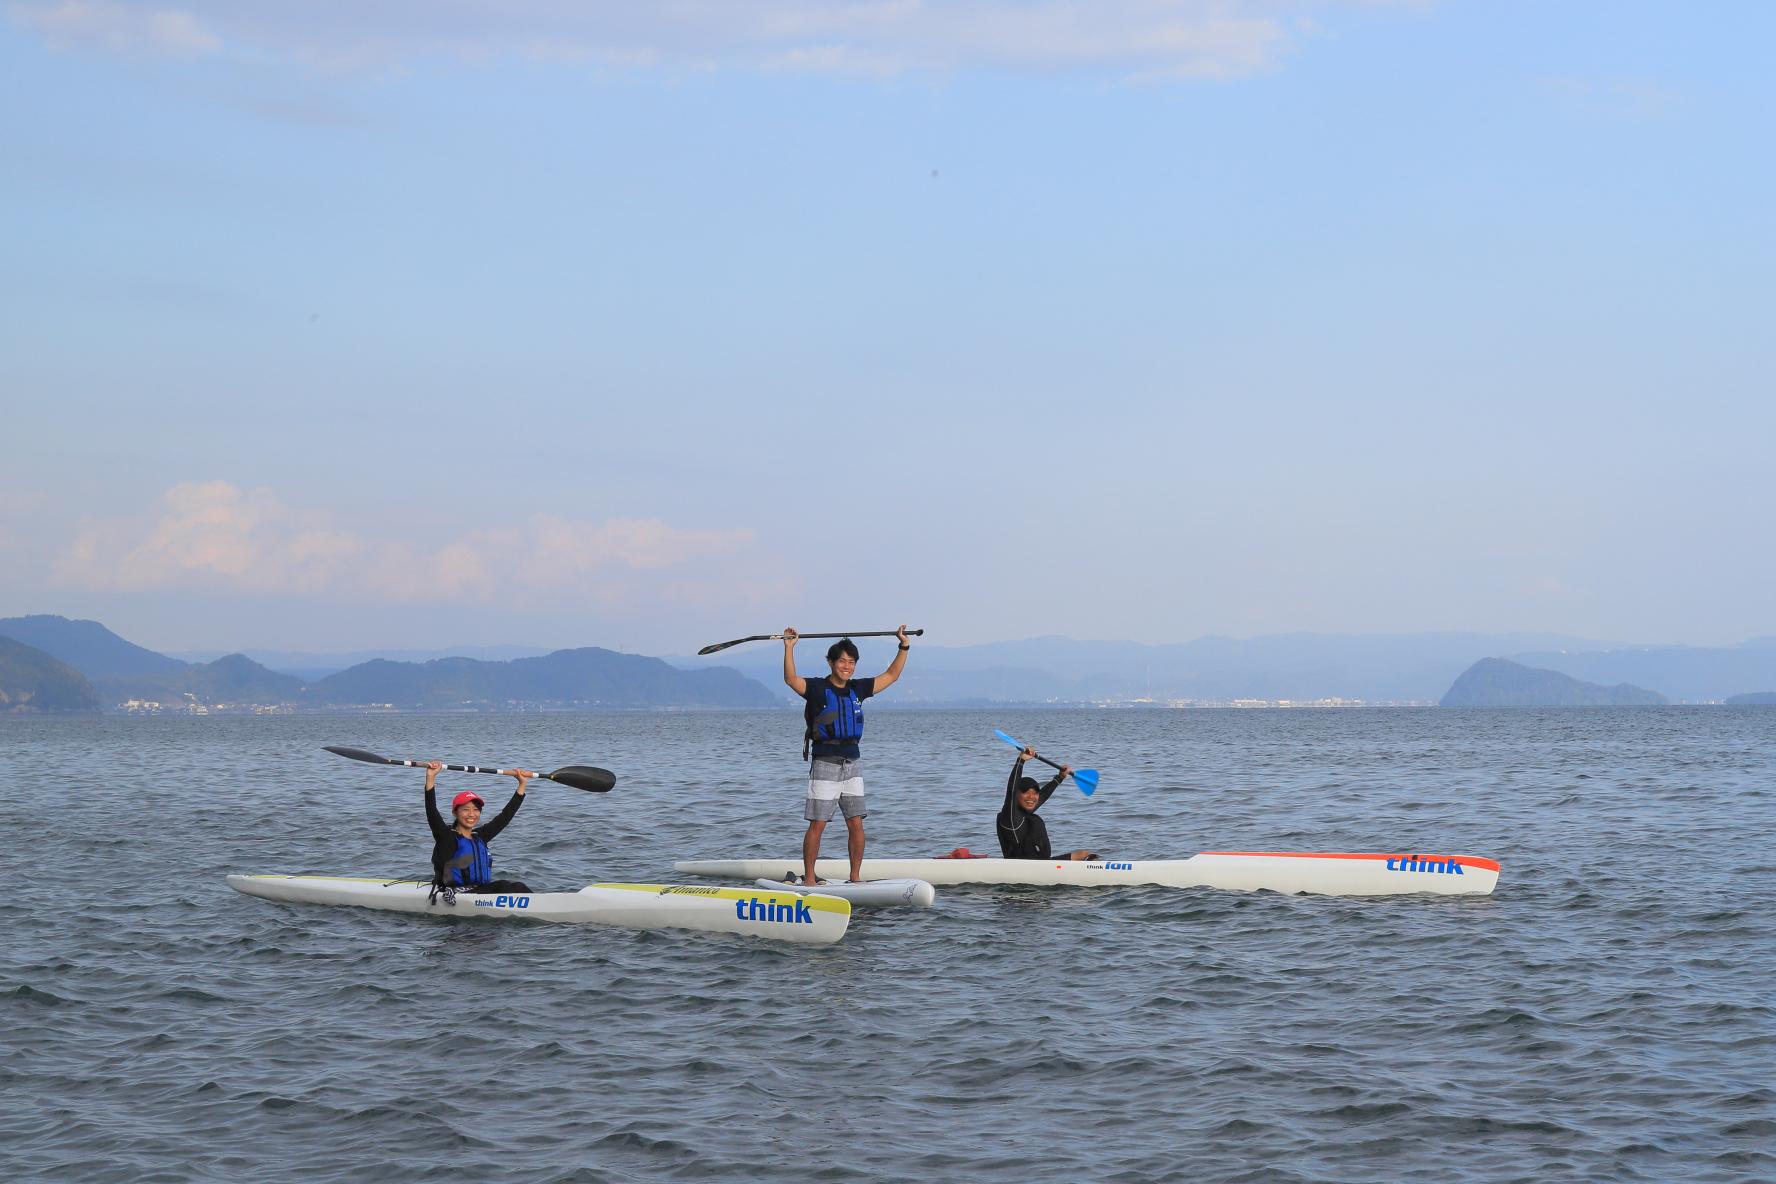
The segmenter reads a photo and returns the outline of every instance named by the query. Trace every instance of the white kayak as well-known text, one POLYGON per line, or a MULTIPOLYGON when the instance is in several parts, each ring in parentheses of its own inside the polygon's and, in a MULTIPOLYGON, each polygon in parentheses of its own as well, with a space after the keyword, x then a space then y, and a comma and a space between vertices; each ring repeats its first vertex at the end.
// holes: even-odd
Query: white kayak
MULTIPOLYGON (((1485 895, 1493 892, 1501 869, 1498 862, 1482 857, 1444 854, 1239 852, 1220 851, 1177 860, 1009 860, 998 858, 952 858, 864 859, 861 869, 866 879, 916 878, 934 885, 1000 884, 1094 886, 1148 885, 1351 896, 1410 894, 1485 895)), ((752 878, 776 880, 801 866, 790 859, 684 860, 673 865, 679 873, 728 879, 752 878)), ((817 875, 840 880, 850 872, 847 860, 818 860, 817 875)))
POLYGON ((452 904, 441 894, 433 901, 430 884, 410 880, 282 875, 229 875, 229 886, 247 895, 288 902, 352 906, 391 911, 478 918, 517 918, 551 922, 603 924, 638 929, 684 929, 807 943, 836 943, 845 933, 850 920, 851 902, 828 896, 805 896, 784 890, 635 884, 594 884, 578 891, 517 894, 456 893, 452 904))
POLYGON ((935 889, 931 883, 917 879, 885 879, 854 883, 841 879, 833 879, 816 886, 805 886, 798 875, 794 883, 782 879, 756 878, 754 882, 760 887, 809 894, 836 896, 850 901, 853 906, 879 907, 906 906, 929 909, 935 898, 935 889))

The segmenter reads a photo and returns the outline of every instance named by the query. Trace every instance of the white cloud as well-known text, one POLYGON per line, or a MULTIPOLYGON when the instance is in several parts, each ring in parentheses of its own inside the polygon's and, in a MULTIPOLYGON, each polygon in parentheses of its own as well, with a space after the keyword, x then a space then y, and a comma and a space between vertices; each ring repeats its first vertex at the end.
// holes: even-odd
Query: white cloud
POLYGON ((676 529, 656 520, 616 520, 599 523, 578 522, 547 515, 538 515, 531 530, 538 547, 538 559, 567 574, 587 574, 615 563, 641 569, 681 565, 701 555, 729 553, 753 539, 751 533, 676 529))
POLYGON ((676 598, 686 569, 697 568, 696 582, 731 580, 728 560, 756 567, 755 536, 751 530, 684 529, 654 519, 616 519, 594 522, 538 513, 517 528, 473 533, 427 548, 399 539, 374 539, 339 525, 330 515, 287 505, 268 489, 243 490, 225 481, 180 484, 166 491, 150 515, 84 520, 52 564, 59 583, 87 590, 185 589, 397 603, 456 603, 530 606, 589 598, 606 605, 676 598))
POLYGON ((17 21, 39 32, 49 44, 58 48, 95 47, 115 52, 184 56, 211 54, 223 49, 222 39, 208 28, 194 12, 114 0, 57 0, 51 3, 20 3, 9 5, 7 10, 17 21))
POLYGON ((639 4, 626 0, 365 0, 359 3, 287 3, 283 0, 190 0, 178 11, 124 0, 22 0, 9 8, 15 17, 57 42, 197 52, 240 47, 332 66, 389 65, 438 54, 470 61, 511 54, 624 68, 732 69, 817 72, 867 76, 987 67, 1035 71, 1098 72, 1126 78, 1228 77, 1266 69, 1310 26, 1311 10, 1338 0, 910 0, 669 0, 639 4))

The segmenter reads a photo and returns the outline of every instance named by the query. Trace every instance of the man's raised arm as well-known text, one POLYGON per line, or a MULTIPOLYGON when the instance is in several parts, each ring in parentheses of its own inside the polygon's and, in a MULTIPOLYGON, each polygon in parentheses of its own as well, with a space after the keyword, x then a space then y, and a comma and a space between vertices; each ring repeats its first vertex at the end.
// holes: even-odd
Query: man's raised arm
POLYGON ((806 695, 806 680, 797 673, 794 660, 794 648, 799 636, 794 628, 786 628, 783 633, 784 649, 784 683, 798 695, 806 695))
POLYGON ((897 629, 898 648, 895 656, 889 667, 873 681, 875 693, 879 694, 897 681, 903 671, 910 646, 910 642, 906 631, 907 627, 903 624, 897 629))

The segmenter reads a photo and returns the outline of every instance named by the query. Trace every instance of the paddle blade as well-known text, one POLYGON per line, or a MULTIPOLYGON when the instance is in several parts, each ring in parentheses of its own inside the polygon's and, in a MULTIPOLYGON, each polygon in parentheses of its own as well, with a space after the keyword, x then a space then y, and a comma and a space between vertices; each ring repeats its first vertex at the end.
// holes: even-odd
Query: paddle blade
POLYGON ((712 644, 701 648, 698 652, 698 656, 706 656, 739 645, 754 641, 776 639, 769 635, 755 635, 712 644))
POLYGON ((616 782, 615 774, 605 769, 589 766, 569 766, 544 775, 547 779, 573 788, 591 792, 607 792, 613 788, 616 782))
POLYGON ((396 763, 389 758, 361 749, 339 746, 324 746, 324 750, 346 758, 369 763, 382 764, 386 765, 396 763))
POLYGON ((1081 769, 1072 771, 1071 776, 1084 796, 1092 796, 1099 784, 1099 772, 1093 769, 1081 769))
POLYGON ((1003 731, 995 729, 994 734, 997 739, 1021 751, 1024 747, 1023 744, 1003 731))

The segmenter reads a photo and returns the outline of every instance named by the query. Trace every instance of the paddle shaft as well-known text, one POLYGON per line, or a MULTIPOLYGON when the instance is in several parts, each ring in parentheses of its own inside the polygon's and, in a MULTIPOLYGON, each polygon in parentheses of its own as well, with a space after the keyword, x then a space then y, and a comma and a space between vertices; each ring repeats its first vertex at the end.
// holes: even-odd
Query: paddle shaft
MULTIPOLYGON (((1028 751, 1027 747, 1008 734, 1001 731, 995 730, 996 737, 1002 741, 1022 751, 1028 751)), ((1057 770, 1063 768, 1061 764, 1036 754, 1033 758, 1057 770)))
MULTIPOLYGON (((607 770, 586 766, 569 766, 550 773, 537 773, 536 777, 590 792, 606 792, 615 785, 615 776, 607 770)), ((370 763, 417 768, 426 768, 429 762, 386 757, 360 749, 336 746, 326 746, 326 750, 346 758, 370 763)), ((441 769, 472 773, 515 776, 518 770, 504 769, 460 764, 446 763, 441 765, 441 769)))
MULTIPOLYGON (((1095 792, 1099 776, 1096 770, 1088 769, 1068 769, 1067 774, 1084 795, 1090 796, 1095 792)), ((994 733, 997 739, 1017 749, 1021 752, 1026 750, 1026 746, 1008 734, 996 729, 994 733)), ((1037 754, 1034 759, 1058 770, 1064 768, 1061 764, 1037 754)))
MULTIPOLYGON (((512 776, 516 775, 516 770, 444 763, 441 769, 461 772, 512 776)), ((428 762, 394 758, 388 758, 388 763, 408 767, 427 768, 428 762)), ((549 774, 535 774, 540 777, 547 777, 549 774)))
MULTIPOLYGON (((858 631, 839 633, 797 633, 797 639, 829 639, 871 637, 889 637, 898 636, 899 630, 891 631, 858 631)), ((784 640, 784 634, 752 635, 751 636, 706 646, 698 651, 699 656, 704 656, 738 645, 759 640, 784 640)), ((923 636, 924 629, 907 630, 907 636, 923 636)))

